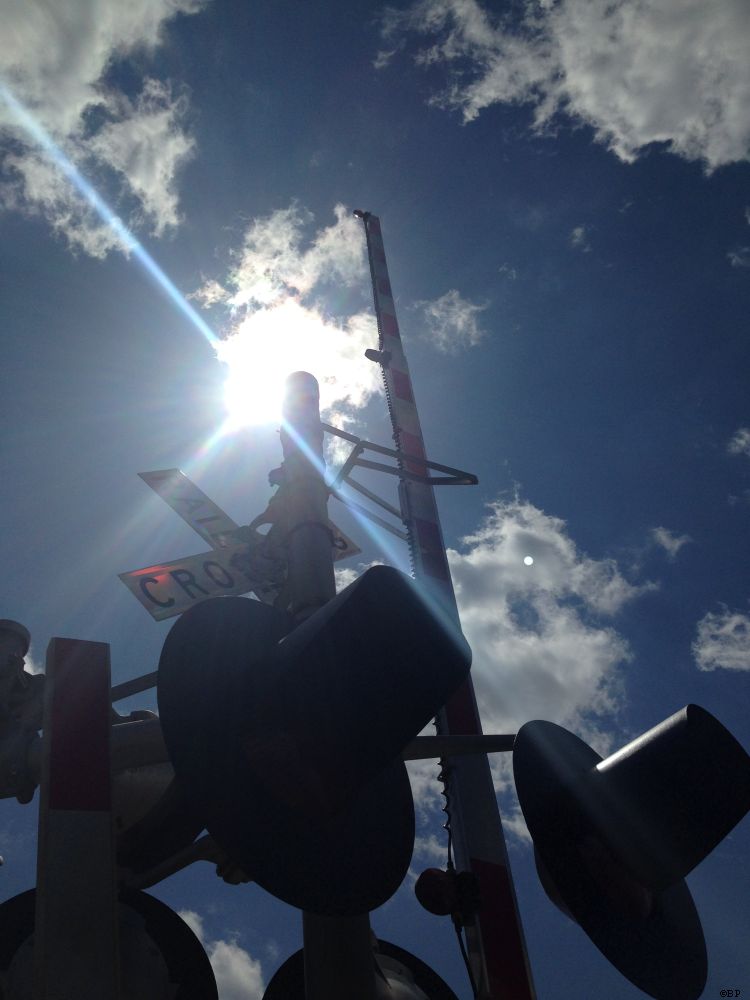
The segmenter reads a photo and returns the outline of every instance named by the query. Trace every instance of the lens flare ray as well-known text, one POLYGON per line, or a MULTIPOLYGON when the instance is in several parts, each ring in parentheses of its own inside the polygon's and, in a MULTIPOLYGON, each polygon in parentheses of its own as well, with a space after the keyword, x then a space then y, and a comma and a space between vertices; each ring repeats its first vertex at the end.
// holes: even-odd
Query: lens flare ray
MULTIPOLYGON (((236 383, 241 374, 247 375, 247 365, 238 365, 239 371, 233 380, 230 363, 232 351, 214 332, 131 231, 24 105, 15 96, 9 87, 0 80, 0 100, 4 102, 16 124, 56 167, 103 223, 110 228, 118 240, 124 253, 135 258, 153 281, 159 286, 177 308, 214 349, 220 361, 227 363, 230 369, 228 393, 238 395, 248 392, 247 384, 239 387, 236 383)), ((264 422, 275 421, 280 416, 281 384, 292 365, 285 346, 273 371, 274 391, 278 397, 271 400, 266 390, 264 422)), ((355 510, 349 507, 350 512, 368 537, 396 565, 403 564, 404 560, 384 533, 355 510)), ((231 414, 200 450, 203 458, 222 437, 248 421, 231 414)), ((308 315, 295 301, 283 303, 282 314, 291 309, 300 313, 294 319, 299 323, 302 316, 309 326, 318 326, 317 334, 328 332, 320 317, 308 315)), ((354 405, 374 394, 375 388, 367 382, 364 386, 356 385, 354 405)), ((313 348, 310 330, 305 329, 308 353, 313 348)), ((263 367, 265 358, 258 356, 257 368, 263 367)), ((342 358, 351 368, 352 356, 342 358)), ((293 318, 283 315, 286 320, 293 318)))
POLYGON ((181 312, 202 335, 210 345, 214 346, 220 341, 204 320, 116 213, 107 204, 91 184, 33 116, 19 101, 5 83, 0 82, 0 98, 7 106, 16 122, 32 142, 38 146, 60 171, 104 224, 110 228, 119 241, 124 253, 132 255, 181 312))

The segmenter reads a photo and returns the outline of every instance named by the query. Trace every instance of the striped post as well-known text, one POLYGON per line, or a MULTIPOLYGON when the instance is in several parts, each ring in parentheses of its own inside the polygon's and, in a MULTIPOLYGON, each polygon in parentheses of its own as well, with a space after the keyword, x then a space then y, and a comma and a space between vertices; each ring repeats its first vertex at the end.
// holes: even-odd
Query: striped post
MULTIPOLYGON (((497 801, 486 754, 447 759, 444 770, 457 868, 474 872, 480 888, 481 905, 475 920, 466 927, 471 966, 483 1000, 533 1000, 535 995, 497 801)), ((427 457, 410 375, 397 320, 379 219, 369 213, 357 213, 365 226, 379 336, 379 350, 383 355, 382 367, 397 449, 406 455, 427 457)), ((421 584, 438 612, 459 619, 433 487, 428 483, 402 479, 399 488, 401 514, 408 533, 414 576, 421 584)), ((436 724, 440 735, 481 735, 482 731, 472 682, 469 677, 437 717, 436 724)), ((410 471, 426 477, 427 467, 418 461, 404 461, 403 466, 410 471)))
POLYGON ((49 644, 47 656, 40 799, 34 958, 34 1000, 117 1000, 120 994, 119 981, 117 899, 114 841, 111 808, 110 755, 111 710, 109 648, 107 644, 54 637, 49 644))

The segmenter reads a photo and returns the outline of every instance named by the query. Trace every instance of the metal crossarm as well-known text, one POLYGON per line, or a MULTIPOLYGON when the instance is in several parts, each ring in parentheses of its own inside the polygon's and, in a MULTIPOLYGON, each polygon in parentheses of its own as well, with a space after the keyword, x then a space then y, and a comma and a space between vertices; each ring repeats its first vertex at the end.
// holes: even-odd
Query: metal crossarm
MULTIPOLYGON (((350 508, 392 534, 403 541, 408 541, 407 532, 396 527, 367 508, 344 496, 338 491, 330 490, 332 496, 340 501, 350 508)), ((348 485, 360 491, 382 507, 400 518, 400 513, 394 509, 388 504, 354 481, 347 480, 348 485)))
POLYGON ((348 477, 351 469, 357 466, 383 472, 416 482, 432 485, 478 485, 478 478, 474 474, 426 459, 425 457, 366 441, 323 422, 322 428, 327 432, 352 442, 355 446, 339 471, 331 486, 335 488, 343 481, 351 482, 348 477), (359 457, 367 450, 396 459, 398 465, 394 467, 359 457), (403 467, 406 465, 417 466, 445 473, 443 477, 431 477, 403 467))

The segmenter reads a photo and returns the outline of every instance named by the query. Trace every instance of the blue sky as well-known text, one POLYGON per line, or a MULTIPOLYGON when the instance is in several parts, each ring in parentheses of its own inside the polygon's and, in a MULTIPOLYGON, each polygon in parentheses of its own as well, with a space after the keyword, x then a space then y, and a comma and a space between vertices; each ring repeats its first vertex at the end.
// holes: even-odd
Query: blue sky
MULTIPOLYGON (((327 419, 375 442, 391 442, 377 368, 362 355, 377 343, 362 230, 351 209, 369 209, 381 219, 394 292, 430 458, 477 473, 479 487, 444 490, 438 497, 486 732, 511 732, 533 717, 558 721, 607 753, 691 701, 704 706, 750 747, 750 587, 750 419, 747 317, 750 312, 750 10, 742 0, 544 0, 488 6, 469 0, 423 0, 414 4, 341 3, 66 0, 1 3, 0 81, 125 224, 202 320, 194 323, 83 197, 0 95, 0 305, 2 313, 2 616, 22 620, 32 632, 32 661, 40 666, 51 635, 110 642, 115 682, 153 670, 170 623, 153 623, 116 574, 203 550, 205 544, 136 477, 140 470, 180 467, 240 524, 261 513, 269 497, 266 475, 282 457, 269 403, 260 408, 268 422, 227 430, 224 385, 231 373, 257 402, 274 374, 306 367, 321 380, 327 419), (221 363, 201 324, 223 337, 221 363)), ((301 938, 298 915, 256 887, 227 888, 204 863, 164 882, 154 891, 176 909, 195 913, 219 974, 223 1000, 253 1000, 301 938)), ((539 888, 507 768, 496 762, 496 776, 532 967, 540 1000, 639 996, 539 888)), ((707 937, 710 971, 705 997, 729 987, 750 989, 749 830, 746 820, 689 879, 707 937)), ((463 1000, 470 995, 449 925, 419 910, 408 882, 372 919, 377 933, 429 961, 463 1000)), ((0 802, 3 900, 34 885, 36 807, 0 802)), ((411 871, 444 861, 435 766, 413 768, 421 828, 411 871)), ((407 561, 401 549, 383 548, 332 500, 331 514, 363 551, 345 566, 347 578, 374 560, 407 561)), ((144 694, 131 707, 154 706, 144 694)))

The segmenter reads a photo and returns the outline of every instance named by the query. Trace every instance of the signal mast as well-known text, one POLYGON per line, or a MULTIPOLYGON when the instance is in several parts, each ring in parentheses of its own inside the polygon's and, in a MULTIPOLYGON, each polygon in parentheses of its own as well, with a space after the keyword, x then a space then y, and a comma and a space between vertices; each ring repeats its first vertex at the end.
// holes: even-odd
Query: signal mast
MULTIPOLYGON (((459 870, 474 873, 483 905, 466 925, 469 960, 478 995, 503 1000, 531 1000, 535 996, 497 800, 486 753, 444 758, 442 772, 445 781, 449 824, 459 870)), ((394 439, 403 475, 399 485, 400 514, 406 530, 414 576, 433 599, 437 609, 458 622, 458 612, 434 492, 436 481, 429 478, 425 447, 409 369, 399 329, 379 219, 367 211, 355 211, 365 230, 379 338, 379 351, 367 351, 367 356, 381 365, 394 439)), ((437 732, 445 736, 483 735, 470 675, 436 718, 437 732)))

